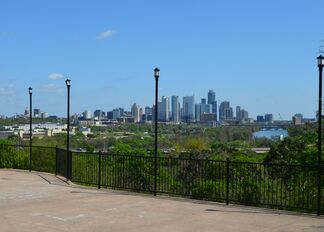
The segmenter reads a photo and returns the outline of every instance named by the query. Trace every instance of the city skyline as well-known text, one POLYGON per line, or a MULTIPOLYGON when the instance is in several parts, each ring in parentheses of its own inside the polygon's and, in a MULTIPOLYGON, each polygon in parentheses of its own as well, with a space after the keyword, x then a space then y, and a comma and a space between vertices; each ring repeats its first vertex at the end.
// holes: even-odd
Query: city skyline
MULTIPOLYGON (((158 120, 161 122, 170 122, 174 123, 185 122, 199 122, 208 121, 221 122, 225 121, 250 122, 255 121, 259 122, 268 121, 270 122, 283 120, 287 121, 294 120, 294 117, 307 120, 316 118, 314 117, 310 118, 304 117, 302 113, 294 113, 289 119, 285 119, 279 114, 277 119, 271 112, 261 113, 254 117, 249 116, 249 112, 245 108, 241 108, 241 105, 237 105, 234 113, 234 106, 230 106, 230 101, 224 100, 226 101, 216 102, 216 93, 212 90, 208 90, 207 97, 204 97, 197 100, 194 95, 182 97, 182 105, 178 95, 166 96, 161 96, 160 101, 158 101, 158 120), (204 115, 203 119, 200 118, 204 115)), ((93 119, 99 120, 116 119, 124 116, 128 117, 130 116, 134 117, 134 122, 153 121, 154 119, 154 104, 150 106, 144 106, 135 102, 128 108, 119 107, 110 109, 86 109, 81 112, 73 112, 73 117, 77 116, 86 120, 93 119)), ((49 115, 48 112, 38 108, 33 108, 33 117, 38 118, 56 117, 59 115, 49 115)), ((29 117, 29 109, 26 107, 23 114, 17 114, 17 116, 29 117)))
MULTIPOLYGON (((247 111, 245 107, 241 108, 242 104, 230 106, 231 102, 230 100, 217 101, 215 91, 210 88, 202 98, 195 98, 195 94, 182 96, 175 95, 169 96, 161 96, 158 102, 158 120, 164 122, 172 121, 175 122, 187 122, 200 121, 200 114, 205 113, 211 113, 215 115, 215 121, 221 121, 227 119, 237 119, 240 121, 241 117, 251 119, 257 121, 258 117, 271 114, 274 120, 291 120, 296 114, 300 114, 305 118, 314 118, 317 116, 307 117, 301 112, 295 112, 288 118, 283 118, 281 114, 275 115, 271 111, 257 113, 255 117, 250 115, 250 110, 247 111), (185 102, 187 102, 188 100, 191 104, 189 112, 186 112, 188 107, 185 102), (174 121, 173 109, 179 112, 174 121), (224 104, 226 105, 226 109, 231 111, 222 113, 224 104), (177 107, 174 108, 173 103, 175 97, 177 102, 177 107), (182 104, 180 103, 182 99, 182 104), (241 115, 242 112, 244 116, 241 115)), ((146 105, 138 104, 138 102, 134 102, 127 107, 117 106, 109 109, 99 108, 90 108, 76 112, 72 112, 72 115, 84 115, 85 120, 97 117, 99 116, 95 114, 108 114, 109 112, 114 113, 115 110, 121 109, 122 113, 118 113, 113 118, 120 117, 125 112, 133 113, 135 107, 141 110, 141 115, 144 115, 147 107, 152 111, 154 107, 154 104, 150 105, 146 105)), ((66 115, 54 114, 50 114, 45 110, 36 106, 33 109, 33 117, 39 118, 43 118, 43 115, 47 115, 44 118, 51 116, 64 118, 66 115)), ((10 115, 0 115, 5 117, 24 116, 29 115, 29 110, 27 106, 23 111, 10 115)), ((136 118, 135 122, 139 122, 140 120, 136 118)), ((140 117, 138 115, 134 118, 140 117)))
POLYGON ((316 0, 306 2, 286 1, 272 1, 267 3, 255 1, 228 3, 220 3, 213 1, 196 2, 192 1, 158 1, 153 4, 145 1, 123 3, 108 3, 104 1, 94 1, 90 3, 75 1, 64 1, 46 2, 34 0, 26 2, 16 1, 6 1, 2 4, 0 18, 0 115, 9 115, 19 114, 28 104, 28 86, 33 87, 33 106, 43 109, 51 115, 66 116, 66 90, 64 79, 71 78, 71 113, 81 112, 87 109, 111 109, 122 107, 129 110, 135 101, 143 107, 154 105, 154 86, 153 67, 158 66, 161 70, 159 85, 159 96, 189 96, 194 94, 196 99, 207 98, 205 90, 214 89, 217 102, 230 101, 233 106, 241 106, 248 110, 250 117, 272 113, 277 120, 280 114, 283 119, 290 119, 296 113, 302 113, 305 117, 314 118, 317 110, 318 76, 316 62, 316 52, 323 43, 324 35, 318 28, 324 6, 323 2, 316 0))

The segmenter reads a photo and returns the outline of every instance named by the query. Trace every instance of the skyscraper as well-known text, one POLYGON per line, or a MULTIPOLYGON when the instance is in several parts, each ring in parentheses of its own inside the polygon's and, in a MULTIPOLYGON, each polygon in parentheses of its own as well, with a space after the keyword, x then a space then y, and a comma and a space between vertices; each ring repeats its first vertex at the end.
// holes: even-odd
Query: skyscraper
POLYGON ((240 106, 237 106, 236 109, 236 120, 241 121, 241 112, 240 114, 241 109, 240 106))
POLYGON ((115 119, 116 121, 116 119, 121 117, 122 115, 120 109, 113 109, 112 114, 112 119, 115 119))
POLYGON ((113 119, 113 111, 108 111, 107 114, 107 119, 113 119))
POLYGON ((194 122, 195 120, 195 111, 194 96, 184 96, 183 99, 183 121, 188 122, 194 122))
MULTIPOLYGON (((162 101, 161 103, 159 100, 158 104, 157 108, 158 106, 158 111, 157 120, 160 121, 164 121, 163 118, 164 120, 163 116, 162 101)), ((155 114, 155 109, 154 112, 155 114)))
POLYGON ((201 106, 200 108, 201 104, 195 104, 195 121, 198 122, 200 121, 200 117, 201 111, 200 110, 201 106))
POLYGON ((241 109, 240 112, 240 121, 247 121, 249 117, 248 115, 248 111, 247 111, 243 109, 241 109))
POLYGON ((168 122, 169 120, 170 103, 169 97, 166 97, 162 96, 161 107, 161 117, 162 115, 161 121, 168 122))
POLYGON ((36 118, 40 118, 41 116, 41 110, 39 109, 34 109, 34 117, 36 118))
POLYGON ((207 103, 211 105, 212 109, 212 113, 216 114, 215 115, 215 121, 217 121, 217 103, 215 93, 213 90, 209 90, 208 95, 208 101, 207 103))
POLYGON ((195 107, 195 119, 196 121, 200 121, 201 116, 202 114, 211 113, 212 111, 212 106, 211 104, 207 104, 206 99, 204 98, 202 98, 200 104, 196 104, 195 107))
POLYGON ((173 122, 175 123, 179 123, 180 117, 180 110, 179 97, 177 96, 172 96, 171 99, 171 103, 172 117, 171 117, 173 122))
POLYGON ((220 104, 219 113, 219 117, 220 121, 226 120, 233 119, 233 110, 230 106, 230 102, 226 101, 225 101, 220 104))
POLYGON ((146 106, 144 112, 144 120, 147 121, 152 121, 153 110, 152 107, 146 106))
POLYGON ((242 110, 240 106, 237 106, 236 109, 236 120, 240 122, 245 121, 249 120, 248 119, 248 111, 247 111, 243 109, 242 110))
POLYGON ((264 122, 273 123, 274 119, 273 121, 273 114, 265 114, 264 120, 266 121, 264 122))
POLYGON ((209 90, 208 95, 208 102, 206 103, 210 104, 214 104, 212 103, 216 101, 215 97, 216 99, 215 94, 216 93, 212 90, 209 90))
POLYGON ((83 113, 83 115, 84 119, 88 120, 92 118, 92 112, 88 110, 85 110, 83 113))
POLYGON ((134 118, 134 122, 137 123, 135 122, 140 122, 141 118, 141 111, 139 106, 135 103, 132 105, 131 112, 131 113, 134 118))
POLYGON ((103 114, 102 110, 97 109, 97 110, 94 111, 94 115, 95 119, 101 120, 102 118, 102 112, 103 114))

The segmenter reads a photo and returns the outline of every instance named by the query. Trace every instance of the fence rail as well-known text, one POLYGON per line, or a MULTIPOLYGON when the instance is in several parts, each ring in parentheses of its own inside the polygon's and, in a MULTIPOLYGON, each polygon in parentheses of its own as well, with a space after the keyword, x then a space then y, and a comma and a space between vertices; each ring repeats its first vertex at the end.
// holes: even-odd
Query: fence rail
POLYGON ((178 195, 191 198, 229 203, 234 203, 300 211, 320 214, 324 214, 324 198, 320 198, 320 206, 318 202, 318 175, 321 174, 321 195, 324 196, 324 166, 312 165, 254 163, 250 162, 222 161, 203 159, 185 159, 165 157, 157 157, 157 169, 155 173, 154 157, 150 156, 128 155, 101 153, 89 153, 69 151, 59 148, 41 147, 33 146, 31 157, 29 152, 29 146, 21 146, 0 144, 0 167, 6 167, 22 169, 29 169, 29 156, 31 159, 31 170, 50 172, 65 177, 73 182, 107 188, 122 189, 141 192, 154 193, 178 195), (154 181, 156 175, 156 187, 154 181))

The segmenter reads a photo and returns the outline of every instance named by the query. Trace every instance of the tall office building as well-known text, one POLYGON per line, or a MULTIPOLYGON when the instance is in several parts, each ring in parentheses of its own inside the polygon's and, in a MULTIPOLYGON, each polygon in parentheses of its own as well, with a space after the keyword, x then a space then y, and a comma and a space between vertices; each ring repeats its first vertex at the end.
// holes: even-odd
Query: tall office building
POLYGON ((134 118, 134 122, 137 123, 135 122, 140 122, 141 118, 141 110, 139 106, 135 103, 134 103, 131 109, 131 113, 134 118))
POLYGON ((240 113, 241 109, 240 106, 237 106, 236 109, 236 119, 237 121, 241 121, 241 117, 240 113))
POLYGON ((195 121, 198 122, 200 121, 200 114, 201 116, 200 105, 202 104, 195 104, 195 121))
POLYGON ((273 114, 265 114, 264 121, 269 123, 273 123, 273 114))
POLYGON ((113 111, 108 111, 107 114, 107 119, 109 120, 113 119, 113 111))
POLYGON ((183 121, 188 122, 194 122, 195 120, 195 111, 194 96, 184 96, 183 99, 183 121))
POLYGON ((153 119, 153 108, 148 106, 146 106, 145 109, 144 113, 145 117, 145 121, 152 121, 153 119))
POLYGON ((207 105, 205 100, 204 102, 202 98, 202 101, 200 105, 200 114, 207 113, 212 113, 212 105, 208 104, 207 105))
POLYGON ((209 90, 208 95, 208 101, 207 103, 211 105, 212 109, 212 113, 216 114, 215 115, 215 121, 217 121, 217 104, 215 92, 213 90, 209 90))
POLYGON ((84 120, 85 118, 87 120, 92 118, 92 114, 91 111, 87 110, 86 109, 83 113, 84 120))
POLYGON ((171 104, 172 116, 171 118, 174 123, 179 123, 180 119, 180 108, 179 97, 177 96, 172 96, 171 99, 171 104))
POLYGON ((170 117, 169 116, 170 106, 170 102, 169 97, 166 97, 162 96, 161 107, 161 121, 168 122, 170 117))
POLYGON ((116 121, 116 119, 121 117, 122 115, 120 109, 113 109, 112 114, 112 119, 115 119, 116 121))
POLYGON ((120 117, 125 115, 125 111, 124 108, 118 108, 118 109, 120 113, 120 117))
POLYGON ((260 115, 258 115, 257 118, 257 122, 264 122, 264 116, 260 115))
POLYGON ((27 116, 25 117, 29 116, 29 109, 27 108, 25 108, 24 115, 25 116, 27 116))
POLYGON ((247 121, 248 119, 248 111, 247 111, 243 109, 241 109, 240 112, 240 121, 247 121))
MULTIPOLYGON (((163 113, 162 110, 163 112, 162 106, 162 102, 158 101, 158 111, 157 120, 159 121, 163 121, 163 113)), ((154 116, 155 114, 155 109, 154 111, 154 116)))
MULTIPOLYGON (((202 98, 200 104, 196 104, 195 107, 195 120, 197 121, 201 121, 200 118, 201 120, 201 115, 203 114, 212 113, 212 106, 211 104, 207 104, 207 102, 205 98, 202 98)), ((216 121, 215 118, 214 120, 216 121)))
POLYGON ((233 119, 233 110, 231 106, 230 108, 230 102, 226 101, 225 101, 221 103, 219 109, 219 117, 220 121, 226 120, 233 119))
POLYGON ((102 112, 103 114, 102 110, 97 109, 97 110, 94 111, 94 115, 95 119, 101 120, 102 118, 102 112))
POLYGON ((208 104, 214 104, 212 103, 216 101, 216 99, 215 92, 213 90, 209 90, 208 95, 208 104))
POLYGON ((36 118, 40 118, 41 116, 41 110, 39 109, 34 109, 34 113, 33 114, 35 115, 32 115, 36 118))
POLYGON ((237 106, 236 109, 236 119, 238 122, 247 121, 248 119, 248 111, 247 111, 243 109, 242 110, 240 106, 237 106))
POLYGON ((46 112, 42 112, 41 114, 41 118, 44 119, 49 117, 48 113, 46 112))

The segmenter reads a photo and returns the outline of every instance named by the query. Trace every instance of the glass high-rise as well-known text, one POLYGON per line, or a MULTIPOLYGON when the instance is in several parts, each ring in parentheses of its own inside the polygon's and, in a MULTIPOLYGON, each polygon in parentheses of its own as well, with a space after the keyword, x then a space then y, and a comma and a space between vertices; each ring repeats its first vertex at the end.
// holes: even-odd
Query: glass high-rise
POLYGON ((183 121, 188 122, 194 122, 195 120, 195 111, 194 96, 184 96, 183 99, 183 121))
POLYGON ((217 122, 217 104, 215 92, 213 90, 209 90, 208 95, 208 99, 207 103, 211 105, 212 110, 212 114, 213 113, 215 114, 215 118, 217 122))
POLYGON ((179 97, 177 96, 172 96, 171 99, 171 106, 172 116, 171 118, 174 123, 179 123, 180 119, 180 110, 179 97))

